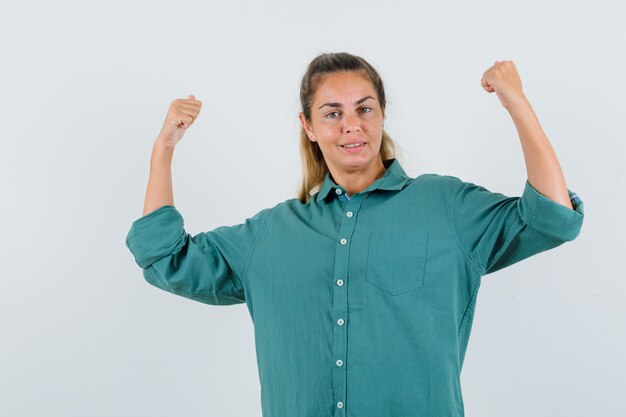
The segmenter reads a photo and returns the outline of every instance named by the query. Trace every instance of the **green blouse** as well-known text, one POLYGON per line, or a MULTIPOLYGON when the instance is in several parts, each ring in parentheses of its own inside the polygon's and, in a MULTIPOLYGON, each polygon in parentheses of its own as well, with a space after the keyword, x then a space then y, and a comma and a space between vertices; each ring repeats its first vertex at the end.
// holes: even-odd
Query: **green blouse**
POLYGON ((386 173, 361 192, 348 196, 328 173, 319 191, 304 205, 296 197, 262 210, 239 224, 191 235, 185 231, 183 218, 175 206, 164 206, 134 221, 125 241, 148 282, 161 289, 208 305, 246 304, 253 322, 263 417, 371 417, 464 416, 460 376, 472 324, 481 277, 577 238, 583 222, 583 202, 569 189, 573 210, 543 196, 527 180, 521 197, 508 197, 452 176, 429 173, 413 178, 407 176, 396 158, 384 161, 386 173))

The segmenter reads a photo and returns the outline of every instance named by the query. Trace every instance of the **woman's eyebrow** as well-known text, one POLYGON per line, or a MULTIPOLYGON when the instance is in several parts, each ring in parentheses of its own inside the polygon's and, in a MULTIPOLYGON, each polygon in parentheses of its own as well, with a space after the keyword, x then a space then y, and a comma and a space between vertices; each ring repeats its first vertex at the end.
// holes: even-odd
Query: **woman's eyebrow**
MULTIPOLYGON (((320 109, 325 106, 336 107, 342 107, 342 104, 340 103, 326 103, 321 106, 317 109, 320 109)), ((357 105, 363 102, 368 99, 375 99, 371 96, 366 96, 356 101, 354 104, 357 105)))

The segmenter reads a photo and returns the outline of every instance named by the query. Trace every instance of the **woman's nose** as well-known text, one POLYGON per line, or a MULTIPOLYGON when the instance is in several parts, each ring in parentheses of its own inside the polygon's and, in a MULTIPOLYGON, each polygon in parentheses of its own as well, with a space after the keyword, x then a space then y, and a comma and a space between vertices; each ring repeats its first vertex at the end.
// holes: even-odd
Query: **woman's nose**
POLYGON ((359 131, 360 129, 360 124, 359 120, 357 116, 353 114, 348 114, 344 119, 344 129, 345 133, 349 133, 359 131))

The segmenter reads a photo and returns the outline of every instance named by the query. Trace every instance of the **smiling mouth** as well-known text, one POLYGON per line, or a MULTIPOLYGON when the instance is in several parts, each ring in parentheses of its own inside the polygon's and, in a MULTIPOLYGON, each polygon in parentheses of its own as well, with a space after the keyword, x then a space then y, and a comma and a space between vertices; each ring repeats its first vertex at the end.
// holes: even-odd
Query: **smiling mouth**
POLYGON ((342 145, 339 145, 339 146, 347 149, 356 148, 357 148, 366 144, 368 142, 360 142, 356 143, 342 145))

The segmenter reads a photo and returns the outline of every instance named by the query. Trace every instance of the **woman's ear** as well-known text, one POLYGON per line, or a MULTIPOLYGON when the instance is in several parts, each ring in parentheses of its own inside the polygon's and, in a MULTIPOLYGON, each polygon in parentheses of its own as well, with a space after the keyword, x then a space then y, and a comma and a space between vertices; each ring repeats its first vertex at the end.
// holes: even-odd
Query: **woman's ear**
POLYGON ((305 116, 303 112, 300 112, 299 115, 298 115, 302 126, 310 140, 314 142, 316 141, 315 136, 311 129, 310 125, 307 121, 305 116))

